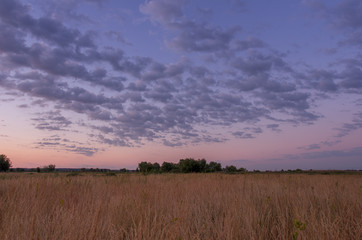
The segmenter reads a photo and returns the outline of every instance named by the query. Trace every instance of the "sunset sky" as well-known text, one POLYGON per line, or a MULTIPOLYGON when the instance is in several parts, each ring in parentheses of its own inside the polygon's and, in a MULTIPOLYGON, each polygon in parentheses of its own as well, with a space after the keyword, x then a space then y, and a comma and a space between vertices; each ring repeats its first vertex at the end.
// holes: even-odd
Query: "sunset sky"
POLYGON ((130 1, 108 0, 0 0, 0 154, 5 154, 12 160, 14 167, 35 167, 54 164, 58 167, 87 168, 135 169, 140 161, 160 162, 176 162, 185 157, 199 158, 253 170, 308 169, 362 169, 362 1, 358 0, 257 0, 134 0, 130 1))

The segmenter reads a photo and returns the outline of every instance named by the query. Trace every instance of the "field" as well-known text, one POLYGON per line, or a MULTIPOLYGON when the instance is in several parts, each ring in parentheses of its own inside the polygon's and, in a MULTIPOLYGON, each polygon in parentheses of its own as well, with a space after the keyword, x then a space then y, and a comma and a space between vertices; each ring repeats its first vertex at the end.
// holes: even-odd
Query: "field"
POLYGON ((107 174, 84 173, 80 174, 54 173, 2 173, 0 177, 0 239, 177 239, 361 239, 362 223, 361 195, 362 191, 362 175, 323 175, 289 174, 167 174, 152 175, 132 174, 107 174))

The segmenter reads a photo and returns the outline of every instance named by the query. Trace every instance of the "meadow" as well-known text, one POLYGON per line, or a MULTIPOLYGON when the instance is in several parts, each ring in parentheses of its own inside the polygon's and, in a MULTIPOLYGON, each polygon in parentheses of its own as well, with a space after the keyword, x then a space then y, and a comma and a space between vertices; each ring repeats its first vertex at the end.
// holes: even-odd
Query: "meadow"
POLYGON ((74 173, 1 173, 0 177, 0 240, 29 239, 330 239, 361 239, 362 223, 361 195, 362 191, 362 175, 256 174, 225 174, 221 173, 199 174, 155 174, 145 175, 133 173, 128 174, 74 173))

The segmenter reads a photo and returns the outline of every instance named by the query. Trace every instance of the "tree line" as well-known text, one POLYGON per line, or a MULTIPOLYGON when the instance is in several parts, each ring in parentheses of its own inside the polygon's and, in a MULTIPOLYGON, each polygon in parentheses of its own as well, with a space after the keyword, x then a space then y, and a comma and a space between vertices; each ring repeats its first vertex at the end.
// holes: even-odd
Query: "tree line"
POLYGON ((184 159, 180 159, 178 163, 167 162, 163 162, 161 166, 158 162, 153 163, 144 161, 139 163, 138 166, 137 171, 144 173, 198 173, 221 172, 226 172, 230 173, 239 172, 244 172, 248 171, 244 168, 237 168, 233 165, 222 168, 221 164, 216 162, 212 161, 208 163, 205 159, 200 159, 196 160, 192 158, 186 158, 184 159))

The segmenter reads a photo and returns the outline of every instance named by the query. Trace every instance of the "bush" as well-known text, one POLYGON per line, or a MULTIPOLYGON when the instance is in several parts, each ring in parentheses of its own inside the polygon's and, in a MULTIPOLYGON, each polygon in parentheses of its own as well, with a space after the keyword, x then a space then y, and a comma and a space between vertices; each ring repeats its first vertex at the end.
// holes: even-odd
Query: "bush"
POLYGON ((5 172, 9 170, 12 166, 12 162, 10 160, 6 155, 2 154, 1 156, 0 154, 0 173, 1 171, 5 171, 5 172))

